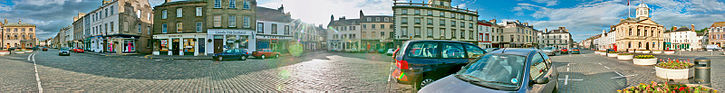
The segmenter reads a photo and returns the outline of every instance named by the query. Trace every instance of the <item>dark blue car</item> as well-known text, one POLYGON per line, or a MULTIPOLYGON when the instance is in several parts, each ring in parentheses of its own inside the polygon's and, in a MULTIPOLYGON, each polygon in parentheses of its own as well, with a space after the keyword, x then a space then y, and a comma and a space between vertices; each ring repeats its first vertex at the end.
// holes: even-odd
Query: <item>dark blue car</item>
POLYGON ((226 59, 238 59, 243 61, 247 59, 249 55, 249 54, 246 50, 242 49, 228 49, 230 50, 226 50, 221 53, 217 53, 212 56, 213 59, 220 61, 222 61, 226 59))
POLYGON ((467 64, 471 61, 485 54, 484 50, 474 44, 466 42, 441 40, 412 40, 404 43, 401 49, 394 53, 395 66, 391 74, 398 83, 407 84, 411 84, 415 90, 445 76, 456 73, 463 66, 467 64))
POLYGON ((419 92, 422 93, 484 93, 511 93, 515 92, 520 93, 555 93, 558 86, 558 73, 549 58, 546 54, 535 49, 502 49, 496 51, 490 52, 472 63, 465 66, 455 74, 449 75, 422 88, 419 92))

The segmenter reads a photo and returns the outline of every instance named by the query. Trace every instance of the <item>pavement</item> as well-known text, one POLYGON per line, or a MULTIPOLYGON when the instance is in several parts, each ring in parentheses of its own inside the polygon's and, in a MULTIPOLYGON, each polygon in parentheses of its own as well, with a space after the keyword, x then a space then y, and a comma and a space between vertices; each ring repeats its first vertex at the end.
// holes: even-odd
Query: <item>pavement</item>
MULTIPOLYGON (((388 81, 390 69, 393 65, 392 57, 374 53, 360 53, 312 52, 299 57, 285 56, 279 58, 263 59, 249 59, 245 61, 182 60, 170 59, 144 58, 145 55, 111 56, 100 55, 91 53, 73 53, 69 56, 58 56, 55 48, 48 51, 37 51, 33 53, 17 54, 0 56, 0 87, 0 92, 48 92, 52 93, 59 92, 384 92, 405 93, 412 92, 411 86, 388 81)), ((560 73, 559 84, 560 92, 587 93, 612 92, 632 85, 654 81, 660 82, 667 81, 654 77, 652 66, 637 66, 628 61, 618 61, 612 58, 596 55, 589 51, 583 51, 583 54, 575 54, 556 56, 551 57, 556 68, 560 73)), ((712 56, 713 64, 712 75, 713 88, 720 90, 725 89, 725 79, 715 78, 725 76, 725 70, 724 65, 725 57, 712 56)), ((659 58, 694 58, 697 56, 655 55, 659 58)), ((687 81, 676 81, 683 83, 690 83, 687 81)))

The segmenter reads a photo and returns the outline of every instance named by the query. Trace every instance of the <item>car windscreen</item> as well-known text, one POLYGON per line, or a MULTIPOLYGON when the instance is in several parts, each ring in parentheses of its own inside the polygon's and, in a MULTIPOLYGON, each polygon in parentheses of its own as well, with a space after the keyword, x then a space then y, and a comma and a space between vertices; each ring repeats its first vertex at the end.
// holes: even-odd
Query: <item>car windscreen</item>
POLYGON ((522 81, 524 70, 524 64, 526 61, 526 57, 518 55, 500 54, 489 54, 470 64, 461 69, 456 75, 460 79, 474 83, 481 86, 495 88, 502 90, 516 90, 519 86, 522 81))
POLYGON ((234 50, 232 49, 231 50, 227 50, 223 52, 225 53, 234 53, 234 50))
POLYGON ((67 50, 71 49, 67 47, 63 47, 63 48, 60 49, 62 50, 67 50))

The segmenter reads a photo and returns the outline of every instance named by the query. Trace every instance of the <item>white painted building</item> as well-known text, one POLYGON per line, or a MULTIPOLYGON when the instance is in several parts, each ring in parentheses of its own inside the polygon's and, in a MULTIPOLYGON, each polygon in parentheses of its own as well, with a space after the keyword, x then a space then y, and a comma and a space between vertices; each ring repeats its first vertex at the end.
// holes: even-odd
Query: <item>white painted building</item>
POLYGON ((615 49, 616 49, 617 46, 615 45, 616 33, 615 31, 607 32, 605 31, 607 30, 603 30, 601 35, 600 38, 596 39, 595 42, 596 45, 598 50, 615 49))
POLYGON ((665 37, 665 50, 683 50, 690 51, 702 48, 699 38, 694 30, 695 29, 691 29, 684 27, 682 28, 677 29, 674 31, 666 32, 664 33, 665 37))

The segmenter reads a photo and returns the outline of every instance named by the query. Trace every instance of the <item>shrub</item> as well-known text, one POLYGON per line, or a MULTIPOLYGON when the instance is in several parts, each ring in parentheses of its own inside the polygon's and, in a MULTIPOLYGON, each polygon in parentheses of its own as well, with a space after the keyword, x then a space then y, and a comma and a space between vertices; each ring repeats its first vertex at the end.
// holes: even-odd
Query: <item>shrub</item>
POLYGON ((633 58, 642 59, 648 59, 655 58, 655 56, 651 55, 638 55, 633 58))

